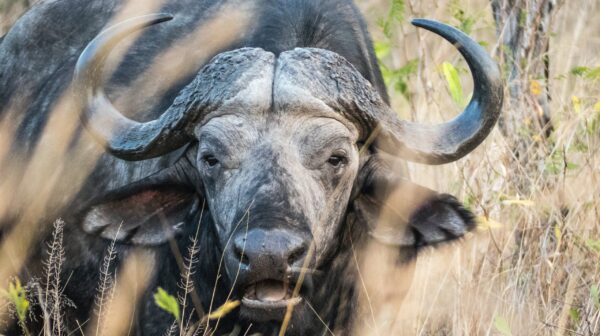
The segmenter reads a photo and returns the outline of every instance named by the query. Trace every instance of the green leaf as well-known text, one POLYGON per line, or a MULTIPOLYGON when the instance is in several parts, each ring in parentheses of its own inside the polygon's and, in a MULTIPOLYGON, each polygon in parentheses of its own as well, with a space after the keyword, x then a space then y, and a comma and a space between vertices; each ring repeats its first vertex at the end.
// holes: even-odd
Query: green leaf
POLYGON ((585 244, 586 246, 591 249, 597 252, 600 252, 600 240, 594 240, 590 239, 585 242, 585 244))
POLYGON ((512 334, 510 326, 507 320, 502 316, 496 316, 494 320, 494 325, 498 332, 499 332, 504 336, 512 336, 512 334))
POLYGON ((389 13, 389 17, 399 23, 403 21, 404 19, 405 8, 405 4, 404 0, 392 0, 392 3, 391 8, 389 13))
POLYGON ((177 321, 181 320, 180 319, 180 312, 178 303, 176 298, 168 293, 160 287, 158 287, 158 291, 154 294, 154 300, 156 305, 165 311, 169 313, 174 316, 177 321))
POLYGON ((569 311, 569 315, 573 323, 577 324, 579 323, 581 318, 578 309, 574 308, 570 308, 569 311))
POLYGON ((471 34, 471 33, 476 22, 476 17, 467 14, 466 12, 461 6, 458 0, 454 0, 450 2, 449 8, 452 14, 452 17, 458 21, 459 25, 456 27, 467 34, 471 34))
POLYGON ((401 93, 407 100, 410 99, 410 95, 408 81, 411 76, 417 72, 419 62, 417 58, 409 61, 401 67, 393 71, 392 78, 393 76, 392 82, 394 83, 394 87, 396 91, 401 93))
POLYGON ((589 149, 588 145, 584 142, 578 139, 576 139, 576 141, 573 145, 573 149, 577 152, 587 152, 589 149))
POLYGON ((589 68, 584 66, 576 66, 571 69, 571 74, 575 75, 576 76, 582 76, 589 71, 589 68))
POLYGON ((377 59, 381 62, 382 59, 386 57, 390 54, 391 48, 390 43, 386 41, 387 42, 380 41, 376 41, 374 44, 374 48, 377 59))
POLYGON ((545 171, 551 174, 560 174, 564 173, 564 170, 569 171, 579 169, 579 165, 575 163, 567 161, 565 154, 563 150, 558 150, 545 159, 545 171))
POLYGON ((384 35, 388 38, 388 39, 392 37, 392 33, 391 29, 392 25, 391 21, 387 20, 384 20, 382 26, 384 35))
POLYGON ((400 93, 407 99, 409 99, 410 93, 409 94, 408 84, 404 78, 399 78, 401 79, 397 80, 394 86, 395 91, 396 91, 400 93))
POLYGON ((392 25, 395 23, 400 23, 404 20, 405 6, 404 0, 392 0, 389 12, 386 19, 378 23, 382 27, 384 35, 388 38, 392 38, 392 25))
POLYGON ((442 63, 442 70, 447 83, 452 97, 456 104, 463 108, 464 105, 464 100, 463 91, 460 79, 458 72, 454 66, 447 62, 442 63))
POLYGON ((584 76, 588 79, 600 79, 600 67, 597 67, 592 69, 584 76))
POLYGON ((397 75, 404 77, 408 77, 416 73, 418 69, 419 61, 418 59, 412 59, 414 60, 410 60, 404 65, 397 70, 396 71, 397 75))
POLYGON ((545 171, 549 173, 554 175, 558 174, 562 172, 563 162, 563 155, 562 151, 557 151, 545 159, 545 171))
POLYGON ((567 162, 566 169, 569 170, 575 170, 579 168, 579 165, 576 164, 571 162, 567 162))
POLYGON ((592 285, 590 289, 590 296, 592 300, 593 303, 597 309, 600 309, 600 300, 599 289, 598 285, 592 285))
POLYGON ((26 291, 22 286, 20 281, 17 277, 14 282, 9 283, 9 287, 8 291, 1 290, 0 294, 4 296, 15 306, 15 310, 19 321, 24 324, 30 304, 26 297, 26 291))
POLYGON ((398 69, 392 70, 385 66, 383 62, 379 62, 381 72, 385 83, 387 87, 393 87, 395 91, 400 92, 407 100, 410 99, 410 94, 409 90, 408 81, 411 76, 417 72, 419 63, 419 59, 414 59, 409 61, 404 65, 398 69))
POLYGON ((577 66, 572 68, 570 72, 574 75, 578 77, 581 77, 587 79, 593 80, 600 79, 600 67, 596 67, 592 68, 584 66, 577 66))
POLYGON ((391 71, 380 62, 380 70, 382 74, 383 79, 386 86, 387 87, 389 87, 391 85, 392 79, 392 71, 391 71))

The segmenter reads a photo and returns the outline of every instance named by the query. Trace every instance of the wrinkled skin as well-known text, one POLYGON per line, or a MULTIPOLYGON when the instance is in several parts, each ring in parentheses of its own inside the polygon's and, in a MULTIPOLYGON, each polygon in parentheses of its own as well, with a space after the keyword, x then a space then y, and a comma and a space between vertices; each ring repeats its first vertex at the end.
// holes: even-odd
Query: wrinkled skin
POLYGON ((277 74, 273 84, 274 64, 268 64, 261 72, 262 77, 248 83, 248 88, 235 97, 232 104, 225 106, 207 116, 203 122, 195 128, 198 145, 197 163, 204 188, 204 195, 209 201, 210 212, 217 223, 217 229, 223 244, 244 215, 248 213, 250 227, 272 227, 310 232, 315 241, 317 259, 325 252, 323 248, 338 230, 358 171, 359 159, 357 142, 359 134, 355 126, 342 118, 321 101, 307 94, 302 95, 296 94, 303 89, 287 84, 284 75, 277 74))
MULTIPOLYGON (((253 81, 228 104, 206 117, 204 122, 195 128, 198 145, 197 163, 211 215, 215 221, 217 234, 222 248, 226 251, 226 269, 231 279, 235 278, 241 260, 234 250, 236 244, 249 256, 248 265, 241 265, 237 281, 242 289, 255 282, 268 279, 284 280, 282 276, 290 271, 297 277, 297 269, 302 268, 307 245, 314 244, 313 260, 306 262, 309 267, 321 265, 336 245, 331 243, 339 232, 359 166, 359 159, 357 142, 359 134, 355 126, 340 117, 318 99, 306 94, 297 94, 304 89, 289 85, 284 74, 278 73, 272 62, 259 71, 261 76, 253 81), (270 252, 254 249, 261 243, 266 245, 265 249, 272 248, 275 255, 293 253, 289 248, 298 248, 300 254, 285 267, 271 260, 264 260, 270 252), (226 249, 227 242, 233 234, 234 243, 226 249), (281 242, 275 242, 280 236, 281 242)), ((242 306, 242 311, 255 321, 271 318, 281 319, 282 309, 276 314, 266 314, 259 309, 242 306)))

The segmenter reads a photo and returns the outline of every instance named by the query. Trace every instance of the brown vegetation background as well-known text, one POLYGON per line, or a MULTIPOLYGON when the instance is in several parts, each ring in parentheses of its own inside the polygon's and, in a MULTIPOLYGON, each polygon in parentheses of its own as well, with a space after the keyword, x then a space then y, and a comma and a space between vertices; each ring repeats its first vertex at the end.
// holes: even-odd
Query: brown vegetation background
MULTIPOLYGON (((479 217, 479 228, 462 242, 427 252, 419 257, 411 289, 404 303, 400 304, 394 295, 394 287, 407 278, 401 274, 384 271, 391 266, 384 260, 372 261, 382 271, 364 274, 365 282, 381 286, 365 290, 392 294, 380 296, 360 317, 366 334, 384 335, 600 335, 600 213, 600 30, 600 3, 596 0, 558 1, 550 19, 549 42, 550 77, 548 82, 535 74, 527 75, 529 69, 527 61, 519 63, 526 75, 521 80, 523 105, 507 104, 503 114, 524 116, 523 123, 503 132, 496 128, 480 148, 462 160, 448 165, 431 167, 414 164, 409 165, 413 181, 440 191, 452 193, 465 202, 479 217), (539 112, 534 101, 544 88, 549 89, 551 100, 549 104, 554 131, 548 138, 535 122, 539 112), (522 152, 516 152, 517 145, 528 144, 522 152), (382 274, 390 277, 380 281, 382 274)), ((357 0, 367 18, 382 64, 394 107, 403 118, 432 122, 448 119, 459 113, 473 86, 466 65, 454 48, 434 35, 411 26, 408 19, 418 17, 438 19, 464 29, 494 55, 500 55, 503 47, 499 42, 490 4, 487 0, 454 1, 380 0, 357 0), (461 85, 452 84, 444 70, 444 61, 458 72, 461 85), (459 88, 463 96, 452 97, 459 88)), ((4 34, 29 4, 18 0, 0 0, 0 34, 4 34)), ((0 159, 8 141, 0 133, 0 159)), ((3 269, 0 259, 0 281, 3 269)))

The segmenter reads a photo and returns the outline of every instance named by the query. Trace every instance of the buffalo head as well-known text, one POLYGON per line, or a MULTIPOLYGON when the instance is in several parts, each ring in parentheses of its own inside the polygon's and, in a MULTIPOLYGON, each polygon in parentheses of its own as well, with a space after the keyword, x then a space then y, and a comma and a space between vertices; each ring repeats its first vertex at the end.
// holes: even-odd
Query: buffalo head
POLYGON ((472 216, 455 199, 412 184, 392 169, 389 157, 395 156, 428 164, 443 164, 459 159, 479 145, 488 134, 497 120, 502 103, 502 86, 497 66, 478 44, 456 29, 433 21, 415 20, 414 24, 437 33, 456 46, 468 62, 473 75, 475 89, 471 101, 463 113, 451 121, 436 125, 424 125, 400 120, 367 80, 342 56, 324 49, 300 48, 276 55, 257 48, 244 48, 222 53, 213 58, 179 94, 173 103, 157 120, 137 122, 123 116, 104 95, 101 84, 103 64, 112 47, 132 31, 169 19, 167 15, 157 14, 130 20, 106 30, 93 40, 79 57, 74 83, 85 110, 83 120, 87 128, 110 153, 124 160, 143 160, 163 155, 189 144, 183 157, 165 173, 172 185, 161 184, 161 190, 147 187, 163 177, 153 178, 97 204, 87 214, 84 225, 88 232, 100 232, 108 238, 119 223, 123 223, 122 235, 134 242, 156 244, 190 220, 205 204, 211 216, 229 284, 242 302, 241 315, 253 321, 281 320, 288 306, 297 306, 293 314, 301 314, 314 291, 312 281, 327 271, 324 266, 340 253, 341 241, 352 218, 354 228, 366 232, 374 229, 386 202, 392 197, 397 229, 392 237, 373 232, 375 238, 414 249, 459 237, 473 226, 472 216))

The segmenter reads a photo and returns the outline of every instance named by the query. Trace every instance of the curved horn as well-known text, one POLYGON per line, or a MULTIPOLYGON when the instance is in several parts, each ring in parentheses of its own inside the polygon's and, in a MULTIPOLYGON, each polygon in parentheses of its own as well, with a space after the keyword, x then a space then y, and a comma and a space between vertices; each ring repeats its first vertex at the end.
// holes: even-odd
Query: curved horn
POLYGON ((155 157, 173 151, 190 141, 190 137, 184 130, 190 102, 183 99, 177 99, 158 119, 142 123, 130 119, 126 117, 116 109, 106 96, 102 87, 104 64, 112 48, 129 35, 135 32, 158 23, 171 20, 172 16, 168 14, 151 14, 130 19, 104 30, 90 42, 81 54, 77 63, 74 76, 74 88, 81 99, 81 106, 85 109, 81 117, 84 124, 97 140, 102 143, 109 152, 120 158, 128 160, 140 160, 155 157))
POLYGON ((399 155, 413 161, 430 164, 442 164, 451 162, 459 159, 473 150, 486 138, 497 121, 502 107, 503 99, 503 82, 497 65, 482 47, 465 34, 457 29, 436 21, 421 19, 416 19, 411 22, 416 26, 424 28, 438 34, 458 48, 468 64, 472 74, 474 85, 474 90, 472 98, 468 105, 462 113, 450 121, 435 125, 428 125, 404 121, 400 121, 395 118, 391 120, 392 125, 382 123, 382 137, 387 138, 390 152, 397 152, 400 146, 399 155))

